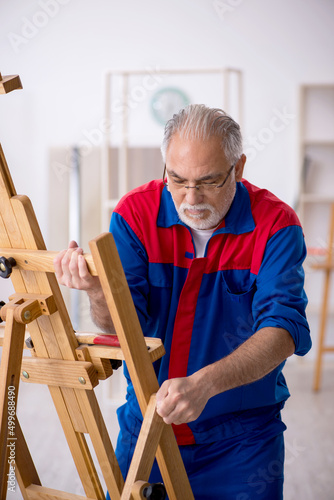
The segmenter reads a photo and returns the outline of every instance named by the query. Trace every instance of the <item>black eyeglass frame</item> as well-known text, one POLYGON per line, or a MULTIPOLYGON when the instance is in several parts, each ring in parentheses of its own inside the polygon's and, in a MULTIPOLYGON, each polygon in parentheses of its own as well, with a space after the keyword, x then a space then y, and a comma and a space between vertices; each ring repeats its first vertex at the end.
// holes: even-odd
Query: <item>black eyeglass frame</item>
MULTIPOLYGON (((213 184, 206 184, 209 186, 217 188, 221 188, 224 186, 237 162, 235 162, 230 168, 228 171, 226 176, 224 180, 221 184, 217 184, 211 183, 213 184)), ((198 184, 194 186, 191 186, 183 184, 179 184, 178 186, 183 187, 186 189, 195 189, 199 190, 202 185, 203 187, 203 184, 198 184)), ((164 166, 162 181, 163 179, 163 183, 167 188, 169 183, 165 181, 166 173, 167 172, 166 167, 166 163, 164 166)))

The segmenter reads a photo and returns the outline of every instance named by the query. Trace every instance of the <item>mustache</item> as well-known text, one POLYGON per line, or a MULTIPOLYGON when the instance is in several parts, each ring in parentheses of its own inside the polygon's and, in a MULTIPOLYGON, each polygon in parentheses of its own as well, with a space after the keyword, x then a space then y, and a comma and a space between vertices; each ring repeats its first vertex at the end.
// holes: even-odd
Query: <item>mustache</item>
POLYGON ((188 203, 185 202, 180 205, 179 210, 182 214, 183 212, 184 214, 185 210, 207 210, 213 213, 214 211, 213 207, 209 204, 205 203, 200 203, 195 205, 191 205, 188 203))

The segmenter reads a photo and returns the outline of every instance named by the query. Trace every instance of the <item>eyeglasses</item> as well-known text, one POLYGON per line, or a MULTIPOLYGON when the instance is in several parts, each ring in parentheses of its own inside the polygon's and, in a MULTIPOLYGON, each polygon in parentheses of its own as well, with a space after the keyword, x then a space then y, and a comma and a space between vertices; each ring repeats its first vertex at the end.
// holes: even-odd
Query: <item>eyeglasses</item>
POLYGON ((166 174, 166 164, 164 167, 163 176, 162 180, 163 180, 164 185, 168 187, 169 185, 173 186, 173 189, 181 191, 183 189, 196 189, 199 193, 203 194, 207 193, 211 193, 217 188, 222 188, 227 181, 235 165, 235 162, 229 169, 225 178, 223 182, 219 184, 215 183, 202 182, 194 186, 190 186, 172 178, 169 182, 165 182, 166 174))

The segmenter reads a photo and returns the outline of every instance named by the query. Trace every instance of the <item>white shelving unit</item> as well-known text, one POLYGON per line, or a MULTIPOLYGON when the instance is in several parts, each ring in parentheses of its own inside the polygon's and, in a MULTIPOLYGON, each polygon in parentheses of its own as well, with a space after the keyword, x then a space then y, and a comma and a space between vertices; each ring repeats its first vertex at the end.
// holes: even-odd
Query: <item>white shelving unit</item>
MULTIPOLYGON (((319 343, 319 321, 323 305, 325 276, 323 271, 315 269, 315 265, 323 263, 328 258, 328 241, 331 209, 331 205, 334 201, 334 84, 308 84, 300 87, 300 187, 298 211, 302 223, 308 250, 308 256, 305 263, 306 279, 305 288, 309 300, 308 313, 315 349, 319 343)), ((334 309, 334 284, 331 283, 327 310, 328 326, 332 324, 334 309)), ((330 335, 332 328, 328 328, 328 343, 334 343, 330 335)))
MULTIPOLYGON (((321 240, 323 234, 318 225, 313 233, 308 225, 308 211, 317 209, 317 205, 324 205, 324 211, 328 210, 327 221, 329 217, 329 204, 334 201, 334 85, 323 85, 302 85, 300 92, 300 143, 301 163, 302 167, 300 185, 301 183, 299 206, 299 213, 306 230, 307 243, 310 248, 318 248, 322 246, 321 240)), ((328 223, 323 226, 326 234, 328 223)))
POLYGON ((315 311, 318 307, 320 300, 321 276, 316 272, 312 272, 311 267, 313 263, 318 262, 325 257, 328 240, 328 232, 330 212, 330 204, 334 202, 334 84, 311 84, 301 86, 300 93, 300 158, 301 170, 300 181, 299 212, 305 235, 308 252, 308 258, 306 263, 308 292, 310 300, 310 307, 315 311))

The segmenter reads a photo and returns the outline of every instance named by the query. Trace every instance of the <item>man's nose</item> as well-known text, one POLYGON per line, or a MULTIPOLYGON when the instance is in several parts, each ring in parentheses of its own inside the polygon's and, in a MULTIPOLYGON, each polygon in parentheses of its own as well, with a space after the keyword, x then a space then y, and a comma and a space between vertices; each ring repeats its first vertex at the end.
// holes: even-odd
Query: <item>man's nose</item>
POLYGON ((202 202, 203 200, 203 195, 200 191, 200 190, 194 187, 188 187, 186 191, 185 198, 186 202, 190 204, 191 205, 195 205, 202 202))

